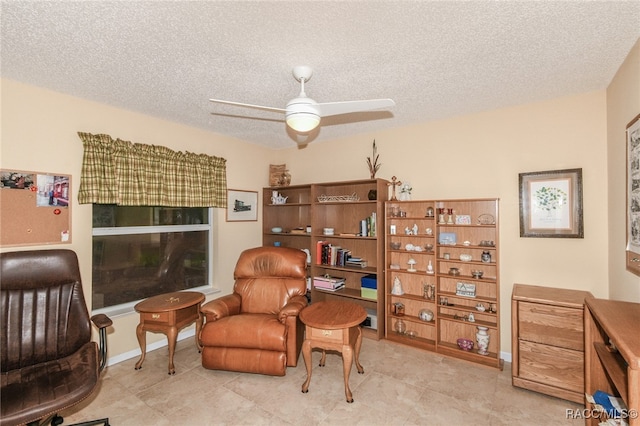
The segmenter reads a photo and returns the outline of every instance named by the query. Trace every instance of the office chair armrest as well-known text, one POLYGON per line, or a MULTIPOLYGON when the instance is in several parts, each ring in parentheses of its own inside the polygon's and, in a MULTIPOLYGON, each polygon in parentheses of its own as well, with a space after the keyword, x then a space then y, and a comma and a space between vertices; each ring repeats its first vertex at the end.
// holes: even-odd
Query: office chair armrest
POLYGON ((99 350, 100 366, 99 370, 101 371, 105 368, 107 360, 107 347, 106 328, 113 324, 112 320, 105 314, 98 314, 91 317, 92 322, 99 330, 99 350))
POLYGON ((279 321, 284 322, 288 316, 298 316, 302 309, 306 307, 308 303, 306 296, 293 296, 289 301, 280 311, 278 315, 279 321))
POLYGON ((98 314, 91 317, 91 320, 95 326, 99 329, 102 329, 110 326, 114 323, 112 321, 107 315, 103 314, 98 314))
POLYGON ((201 307, 202 314, 205 315, 207 322, 217 320, 230 315, 236 315, 240 313, 241 299, 238 294, 233 293, 208 302, 201 307))

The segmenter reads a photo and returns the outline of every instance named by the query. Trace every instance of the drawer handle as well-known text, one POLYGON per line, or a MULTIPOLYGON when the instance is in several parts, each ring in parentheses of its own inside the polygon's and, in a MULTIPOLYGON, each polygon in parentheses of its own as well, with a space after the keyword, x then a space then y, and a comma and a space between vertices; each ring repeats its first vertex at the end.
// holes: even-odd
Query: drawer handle
POLYGON ((152 319, 158 319, 160 318, 160 314, 152 314, 152 319))
POLYGON ((640 258, 634 257, 636 258, 633 258, 632 257, 631 262, 640 262, 640 258))
POLYGON ((322 330, 323 337, 324 336, 331 336, 332 334, 332 330, 322 330))

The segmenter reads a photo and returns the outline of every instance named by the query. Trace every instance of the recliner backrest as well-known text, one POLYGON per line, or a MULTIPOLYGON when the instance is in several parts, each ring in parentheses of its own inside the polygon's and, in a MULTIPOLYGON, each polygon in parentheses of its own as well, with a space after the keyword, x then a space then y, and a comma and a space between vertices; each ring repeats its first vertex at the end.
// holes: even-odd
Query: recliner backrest
POLYGON ((89 316, 83 293, 77 257, 72 250, 59 249, 0 253, 0 278, 1 334, 0 339, 1 371, 4 372, 68 356, 78 350, 82 345, 91 340, 91 326, 89 316))
POLYGON ((242 252, 236 265, 234 272, 235 283, 234 292, 240 295, 242 300, 241 307, 241 313, 262 313, 277 314, 288 302, 291 297, 306 294, 306 253, 297 249, 267 246, 249 249, 242 252))

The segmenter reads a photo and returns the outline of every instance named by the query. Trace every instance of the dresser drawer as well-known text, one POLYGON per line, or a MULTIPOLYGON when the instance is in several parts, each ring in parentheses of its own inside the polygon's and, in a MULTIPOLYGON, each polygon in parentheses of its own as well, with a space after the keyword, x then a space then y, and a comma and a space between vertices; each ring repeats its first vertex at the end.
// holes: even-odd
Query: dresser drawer
POLYGON ((558 306, 520 301, 518 305, 518 328, 520 340, 528 341, 581 351, 584 351, 583 316, 583 310, 558 306))
POLYGON ((523 379, 527 379, 532 381, 581 393, 584 389, 584 356, 583 352, 553 346, 549 346, 521 340, 519 344, 518 376, 523 379))

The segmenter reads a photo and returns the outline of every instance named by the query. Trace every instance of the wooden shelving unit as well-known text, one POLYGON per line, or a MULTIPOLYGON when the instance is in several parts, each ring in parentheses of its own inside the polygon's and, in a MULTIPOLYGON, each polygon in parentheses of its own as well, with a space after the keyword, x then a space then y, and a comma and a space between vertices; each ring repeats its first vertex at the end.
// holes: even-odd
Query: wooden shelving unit
POLYGON ((385 244, 386 292, 386 338, 391 340, 501 369, 503 365, 499 355, 500 339, 498 199, 460 199, 449 200, 389 201, 385 203, 386 221, 385 244), (457 338, 466 338, 476 342, 477 326, 486 327, 489 338, 488 354, 482 355, 477 352, 477 346, 471 351, 462 351, 457 344, 457 338), (474 295, 465 295, 458 289, 459 285, 475 289, 474 295), (425 321, 421 314, 424 309, 433 312, 433 320, 425 321), (393 294, 396 280, 400 281, 404 294, 393 294), (399 303, 404 306, 404 315, 398 315, 393 309, 399 303), (405 322, 406 332, 397 332, 397 321, 405 322), (475 277, 471 271, 482 271, 482 278, 475 277), (483 253, 488 254, 491 260, 483 259, 483 253), (484 312, 478 309, 479 304, 485 307, 484 312), (430 274, 429 263, 433 270, 430 274))
POLYGON ((333 182, 274 188, 263 188, 263 245, 272 245, 277 241, 283 246, 309 250, 311 257, 309 277, 328 275, 345 278, 345 287, 336 291, 325 291, 311 288, 311 302, 334 299, 348 300, 360 305, 377 316, 377 329, 363 328, 364 336, 377 339, 384 337, 384 253, 383 245, 384 215, 383 210, 388 191, 387 181, 382 179, 333 182), (351 254, 366 260, 367 264, 365 268, 322 264, 317 247, 322 243, 350 250, 351 254), (378 288, 375 300, 363 296, 361 290, 361 280, 363 276, 377 276, 378 288), (376 222, 373 234, 368 236, 360 235, 360 221, 375 214, 376 222), (289 197, 285 204, 275 205, 271 203, 272 191, 278 191, 281 195, 289 197), (324 228, 333 228, 333 235, 324 235, 324 228), (273 227, 280 227, 284 230, 280 233, 272 233, 273 227), (306 232, 307 225, 311 227, 311 233, 306 232), (305 229, 303 234, 298 233, 299 229, 305 229))
POLYGON ((263 188, 263 245, 273 245, 278 242, 284 247, 291 247, 301 249, 310 249, 310 241, 311 233, 306 232, 307 226, 311 226, 311 185, 297 185, 296 186, 263 188), (287 201, 283 204, 273 204, 271 198, 274 191, 286 197, 287 201), (280 227, 283 231, 278 233, 272 232, 272 229, 280 227))

